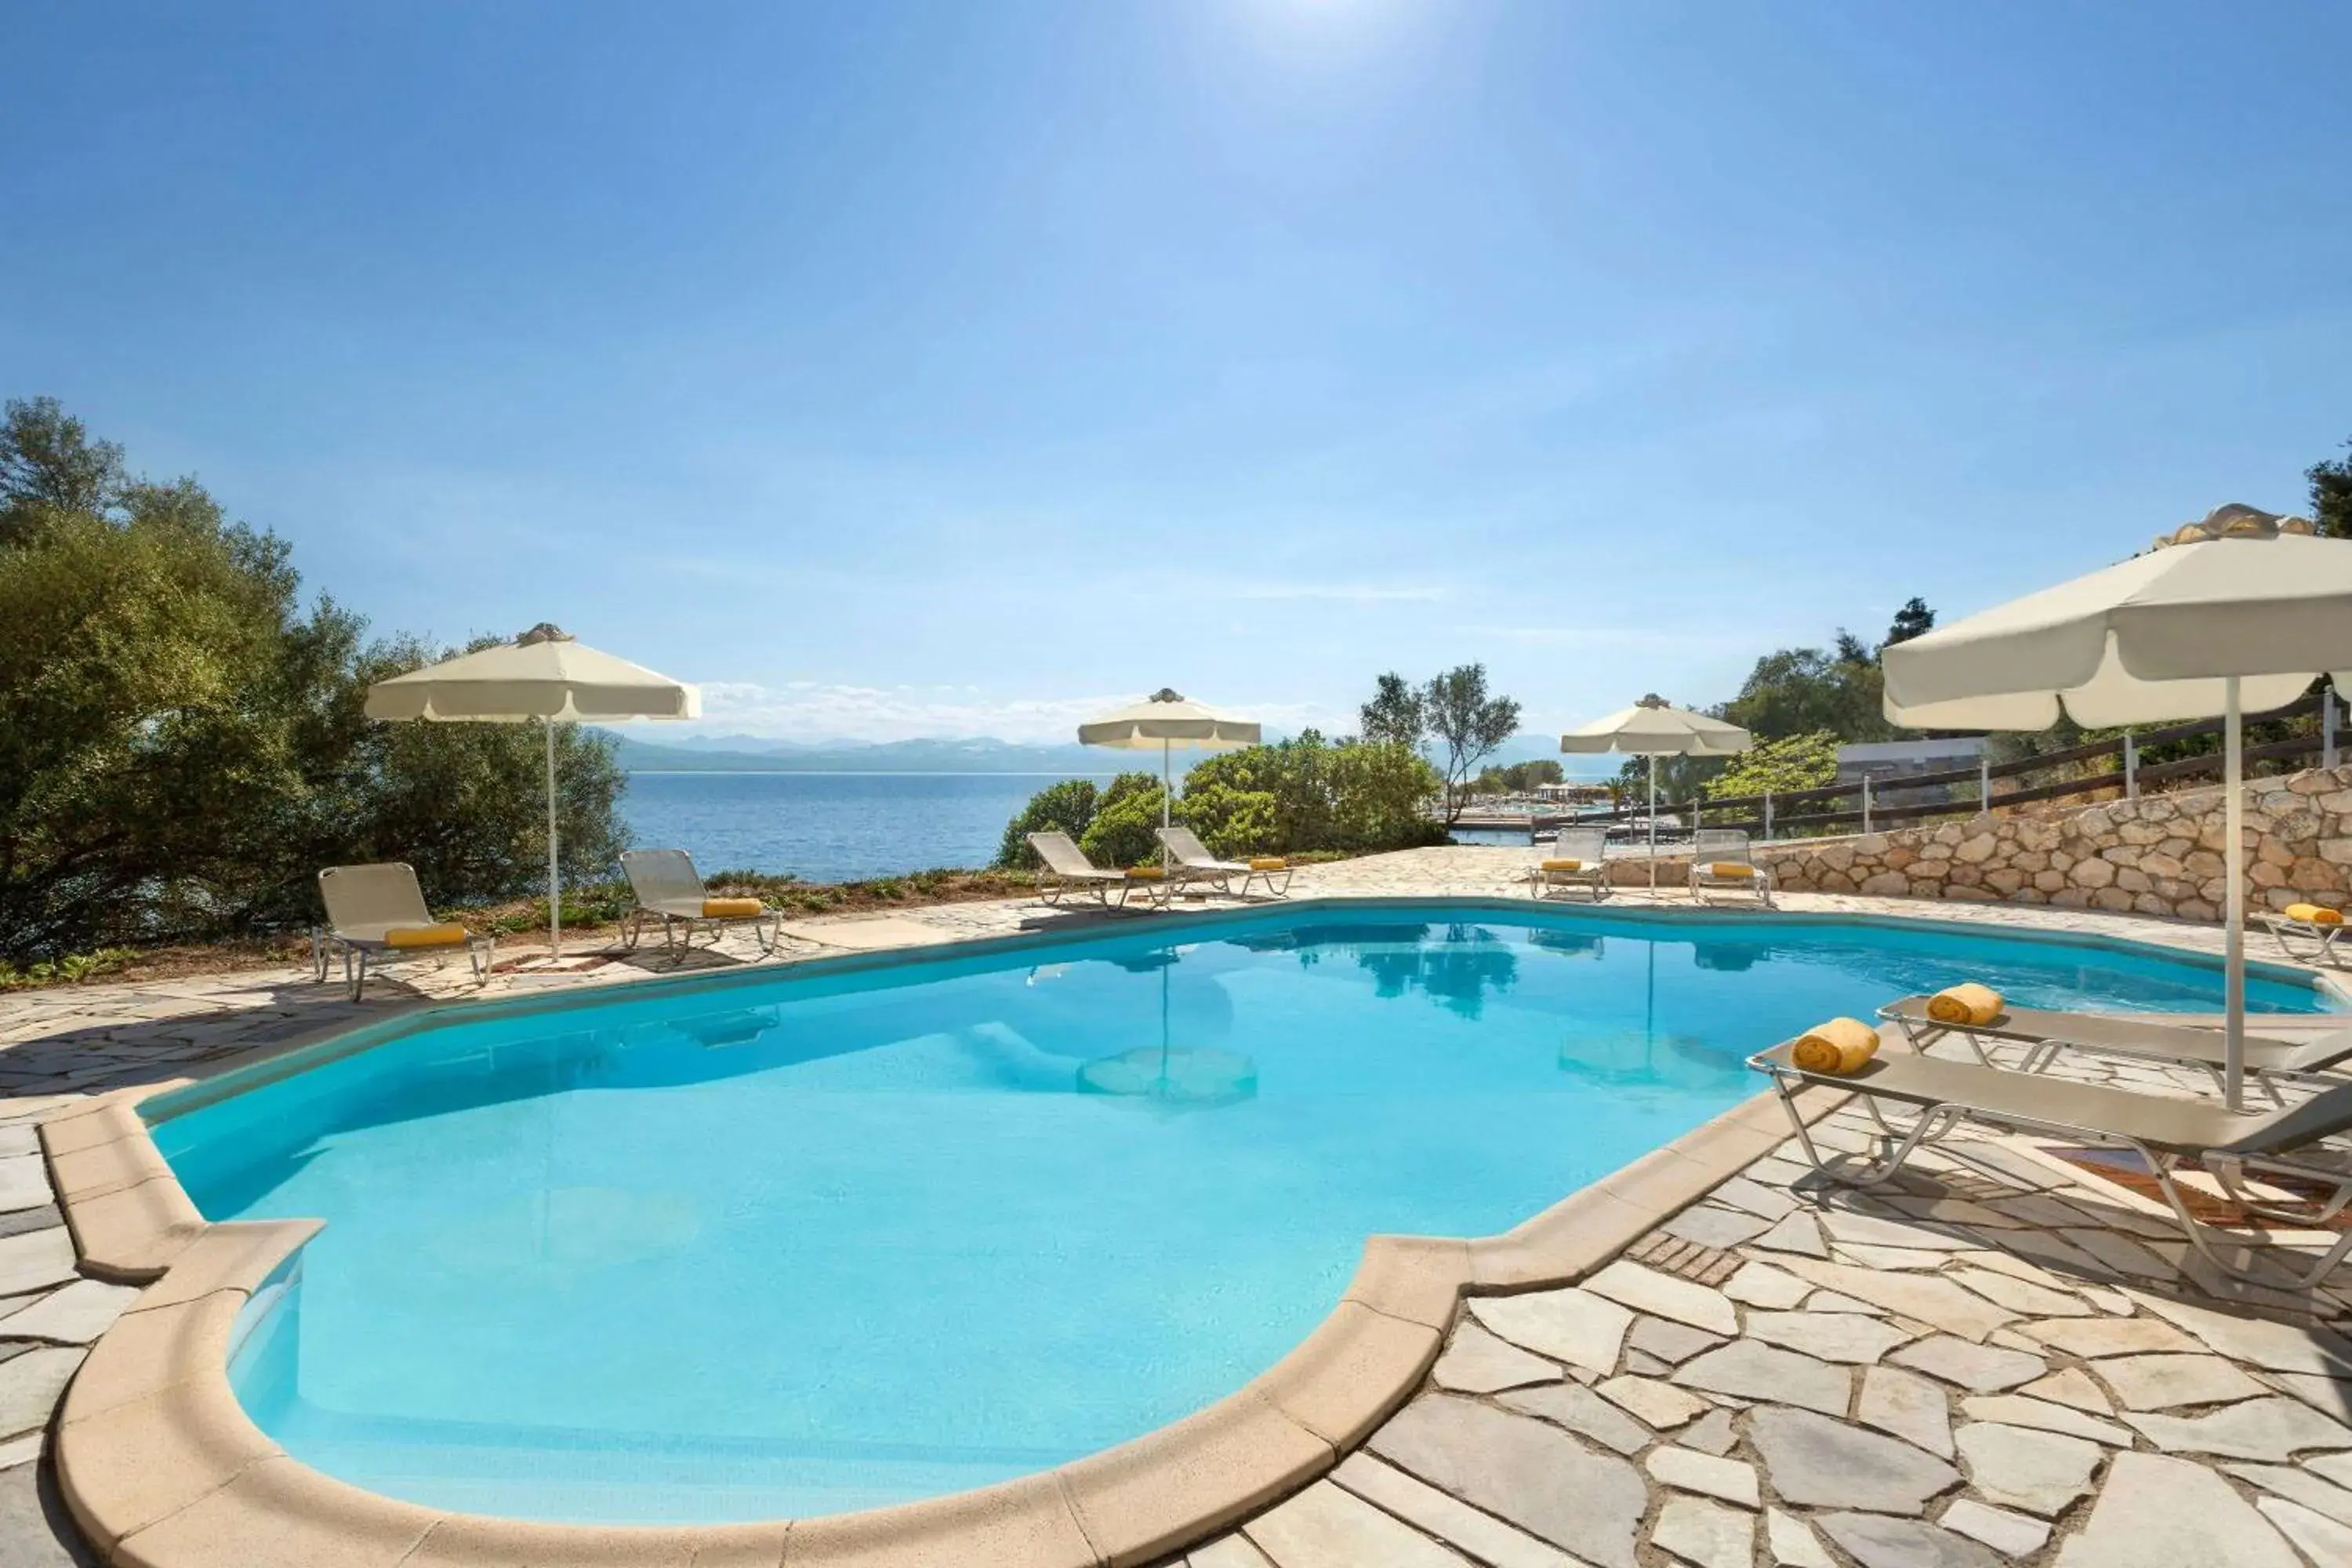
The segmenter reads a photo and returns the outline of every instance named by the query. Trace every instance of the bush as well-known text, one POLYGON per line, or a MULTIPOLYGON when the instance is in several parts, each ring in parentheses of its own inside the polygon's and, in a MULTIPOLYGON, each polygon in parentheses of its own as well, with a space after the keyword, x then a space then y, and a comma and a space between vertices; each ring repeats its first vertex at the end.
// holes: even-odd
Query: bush
POLYGON ((1708 799, 1724 799, 1784 793, 1826 785, 1836 782, 1839 739, 1834 732, 1823 730, 1759 742, 1738 756, 1703 786, 1708 799))
POLYGON ((1037 793, 1006 826, 993 865, 1002 869, 1034 869, 1039 862, 1026 837, 1028 833, 1058 830, 1067 834, 1074 841, 1082 839, 1097 809, 1099 790, 1093 780, 1080 778, 1061 781, 1037 793))
MULTIPOLYGON (((1445 841, 1445 831, 1425 810, 1441 787, 1436 772, 1408 746, 1392 743, 1328 742, 1311 730, 1288 742, 1216 753, 1194 766, 1184 780, 1172 816, 1193 828, 1211 850, 1221 856, 1363 853, 1445 841)), ((1085 797, 1068 780, 1037 795, 1008 827, 1003 857, 1026 848, 1020 836, 1042 822, 1071 831, 1097 865, 1135 866, 1159 859, 1160 780, 1140 773, 1119 775, 1094 800, 1081 827, 1070 827, 1085 797)))
POLYGON ((1424 808, 1442 783, 1434 768, 1411 749, 1392 744, 1357 745, 1330 748, 1328 773, 1332 808, 1328 841, 1301 847, 1328 847, 1364 853, 1447 842, 1445 825, 1430 818, 1424 808))
MULTIPOLYGON (((373 723, 362 712, 368 683, 441 656, 412 639, 367 644, 363 623, 322 597, 304 606, 285 542, 237 524, 192 479, 160 485, 129 476, 114 446, 92 438, 52 402, 10 403, 0 424, 0 961, 56 964, 106 945, 210 938, 309 924, 319 913, 314 875, 321 866, 394 859, 414 863, 429 902, 446 904, 526 893, 545 873, 542 736, 531 725, 373 723)), ((569 724, 557 729, 564 867, 574 879, 611 874, 621 838, 614 805, 623 784, 607 739, 569 724)))
POLYGON ((1225 858, 1242 858, 1252 855, 1278 853, 1281 841, 1277 828, 1276 797, 1269 791, 1242 790, 1219 783, 1200 784, 1189 781, 1177 808, 1180 818, 1193 829, 1212 853, 1225 858))
MULTIPOLYGON (((1163 793, 1157 778, 1148 778, 1149 788, 1131 787, 1123 792, 1108 791, 1080 841, 1081 848, 1095 864, 1107 868, 1135 867, 1160 862, 1161 847, 1155 831, 1161 826, 1163 793)), ((1130 774, 1121 778, 1148 777, 1130 774)))

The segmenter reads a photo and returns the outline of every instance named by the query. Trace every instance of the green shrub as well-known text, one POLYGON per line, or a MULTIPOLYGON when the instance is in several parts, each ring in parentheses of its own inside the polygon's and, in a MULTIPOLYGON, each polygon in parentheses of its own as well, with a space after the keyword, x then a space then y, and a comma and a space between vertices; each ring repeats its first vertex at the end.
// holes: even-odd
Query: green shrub
POLYGON ((1704 786, 1709 799, 1727 799, 1820 787, 1836 782, 1839 739, 1833 731, 1821 730, 1759 742, 1739 755, 1704 786))
POLYGON ((1150 779, 1150 788, 1131 788, 1115 795, 1108 791, 1079 842, 1084 852, 1096 865, 1107 868, 1138 867, 1160 862, 1162 848, 1155 832, 1162 821, 1163 795, 1158 779, 1150 779))
MULTIPOLYGON (((1435 770, 1408 746, 1393 743, 1329 742, 1311 730, 1288 742, 1216 753, 1194 765, 1183 782, 1172 816, 1193 828, 1212 852, 1230 858, 1255 854, 1366 853, 1444 841, 1445 832, 1425 809, 1441 787, 1435 770)), ((1133 866, 1159 860, 1160 780, 1145 773, 1120 774, 1089 802, 1071 780, 1040 792, 1008 827, 999 864, 1026 864, 1024 834, 1041 826, 1061 826, 1100 865, 1133 866)))
POLYGON ((1212 852, 1221 858, 1234 858, 1280 852, 1276 795, 1268 791, 1237 789, 1219 783, 1197 784, 1190 780, 1177 808, 1177 816, 1198 835, 1212 852))
POLYGON ((1007 824, 993 864, 1000 868, 1034 869, 1038 864, 1037 857, 1025 839, 1028 833, 1060 830, 1075 840, 1082 838, 1097 812, 1100 792, 1093 780, 1079 778, 1061 781, 1034 795, 1024 809, 1007 824))

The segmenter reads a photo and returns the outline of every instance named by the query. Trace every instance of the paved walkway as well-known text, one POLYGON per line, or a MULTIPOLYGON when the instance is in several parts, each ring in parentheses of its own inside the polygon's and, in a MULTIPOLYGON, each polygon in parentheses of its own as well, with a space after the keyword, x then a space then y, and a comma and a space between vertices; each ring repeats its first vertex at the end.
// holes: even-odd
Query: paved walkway
MULTIPOLYGON (((2017 1141, 1962 1137, 1918 1158, 1903 1184, 1865 1197, 1822 1187, 1787 1145, 1680 1214, 1578 1288, 1470 1302, 1423 1389, 1332 1475, 1182 1560, 1192 1568, 1647 1565, 1930 1568, 2015 1562, 2079 1568, 2352 1563, 2352 1344, 2324 1325, 2352 1315, 2352 1290, 2242 1288, 2203 1266, 2147 1204, 2017 1141)), ((472 993, 460 973, 412 969, 357 1006, 293 970, 131 986, 95 984, 0 999, 0 1561, 15 1568, 84 1563, 38 1464, 47 1419, 83 1353, 135 1291, 79 1278, 31 1129, 61 1102, 373 1015, 407 996, 472 993)), ((1010 901, 796 922, 788 958, 1139 917, 1065 914, 1010 901)), ((1296 893, 1379 895, 1511 892, 1527 850, 1465 847, 1379 857, 1302 870, 1296 893)), ((2118 934, 2217 951, 2213 929, 2086 911, 1799 895, 1785 905, 2118 934)), ((499 975, 498 992, 602 984, 668 967, 648 953, 569 976, 499 975)), ((2129 1067, 2105 1073, 2157 1093, 2205 1093, 2202 1079, 2129 1067)), ((1859 1152, 1870 1129, 1853 1110, 1830 1124, 1829 1142, 1859 1152)), ((733 939, 698 963, 733 964, 752 955, 733 939)))

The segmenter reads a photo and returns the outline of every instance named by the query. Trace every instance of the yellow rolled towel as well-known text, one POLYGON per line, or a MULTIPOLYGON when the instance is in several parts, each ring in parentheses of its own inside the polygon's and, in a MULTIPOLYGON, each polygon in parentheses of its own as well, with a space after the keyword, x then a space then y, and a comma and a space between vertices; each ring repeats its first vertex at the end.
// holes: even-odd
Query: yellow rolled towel
POLYGON ((1927 1011, 1931 1021, 1950 1025, 1988 1025, 2000 1016, 2004 1008, 2004 999, 2000 992, 1979 983, 1965 983, 1941 990, 1928 998, 1927 1011))
POLYGON ((2314 925, 2336 926, 2344 923, 2343 911, 2305 902, 2298 902, 2288 906, 2284 912, 2288 920, 2314 925))
POLYGON ((442 923, 431 925, 390 928, 385 934, 385 944, 394 949, 419 949, 463 944, 467 939, 467 929, 460 924, 442 923))
POLYGON ((1709 875, 1720 879, 1741 879, 1753 878, 1756 874, 1755 868, 1745 863, 1725 862, 1710 863, 1706 869, 1709 875))
POLYGON ((1129 879, 1150 881, 1162 879, 1163 871, 1158 868, 1135 868, 1128 869, 1125 874, 1129 879))
POLYGON ((1577 858, 1546 858, 1541 863, 1541 869, 1547 872, 1574 872, 1582 869, 1582 861, 1577 858))
POLYGON ((1848 1076, 1860 1070, 1874 1056, 1881 1041, 1877 1031, 1856 1018, 1841 1016, 1821 1024, 1796 1039, 1791 1051, 1791 1060, 1800 1069, 1821 1074, 1848 1076))
POLYGON ((1255 871, 1272 871, 1287 869, 1286 858, 1280 857, 1251 857, 1247 863, 1249 869, 1255 871))
POLYGON ((701 915, 707 919, 756 918, 765 912, 761 900, 755 898, 734 897, 730 898, 706 898, 702 903, 701 915))

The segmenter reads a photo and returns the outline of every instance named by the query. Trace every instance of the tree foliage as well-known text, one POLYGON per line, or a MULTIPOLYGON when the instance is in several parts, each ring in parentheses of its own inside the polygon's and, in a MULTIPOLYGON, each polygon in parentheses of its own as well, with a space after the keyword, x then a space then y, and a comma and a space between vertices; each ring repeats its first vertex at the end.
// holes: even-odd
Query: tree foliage
POLYGON ((1839 737, 1825 729, 1761 742, 1729 761, 1704 787, 1707 799, 1723 799, 1783 793, 1828 785, 1836 780, 1839 737))
POLYGON ((1882 715, 1883 680, 1877 660, 1855 643, 1832 653, 1808 647, 1779 649, 1759 659, 1736 698, 1722 707, 1719 715, 1765 741, 1824 731, 1850 742, 1890 739, 1895 732, 1882 715))
POLYGON ((1935 613, 1921 597, 1915 595, 1897 610, 1893 618, 1882 647, 1913 639, 1934 628, 1936 619, 1935 613))
MULTIPOLYGON (((1215 753, 1189 770, 1171 805, 1172 819, 1192 827, 1213 852, 1223 857, 1329 851, 1369 852, 1443 841, 1444 830, 1429 820, 1424 807, 1441 786, 1433 768, 1409 747, 1344 741, 1334 743, 1310 730, 1287 742, 1215 753)), ((1008 826, 998 864, 1024 865, 1023 834, 1048 825, 1069 832, 1097 865, 1133 866, 1157 862, 1161 807, 1160 781, 1150 773, 1123 774, 1097 796, 1087 781, 1065 781, 1039 793, 1008 826)))
MULTIPOLYGON (((2319 536, 2352 540, 2352 455, 2333 459, 2317 462, 2305 472, 2309 484, 2312 516, 2319 536)), ((2345 443, 2347 454, 2352 454, 2352 439, 2345 443)))
POLYGON ((1029 833, 1061 831, 1076 841, 1081 838, 1095 816, 1101 794, 1095 781, 1084 777, 1060 781, 1034 795, 1024 807, 1007 823, 993 865, 1003 868, 1034 869, 1040 863, 1026 837, 1029 833))
POLYGON ((1475 794, 1528 794, 1539 785, 1561 784, 1565 779, 1564 769, 1559 762, 1549 759, 1537 759, 1499 767, 1490 766, 1484 768, 1470 787, 1475 794))
POLYGON ((1423 692, 1393 670, 1377 677, 1375 696, 1360 708, 1360 736, 1365 742, 1418 748, 1427 734, 1429 719, 1423 692))
MULTIPOLYGON (((429 900, 446 903, 526 891, 545 856, 541 738, 525 726, 372 724, 361 712, 367 683, 440 655, 409 638, 367 644, 363 622, 323 596, 304 608, 285 542, 235 523, 193 479, 158 484, 127 475, 122 454, 45 399, 8 404, 0 428, 0 959, 39 961, 105 945, 197 938, 304 924, 317 919, 314 873, 327 864, 399 858, 415 864, 429 900)), ((564 862, 572 876, 604 874, 620 847, 614 805, 623 783, 605 740, 570 726, 559 731, 564 862)))
POLYGON ((1444 820, 1449 828, 1457 820, 1466 798, 1465 785, 1476 766, 1517 732, 1521 706, 1514 699, 1489 695, 1484 664, 1465 664, 1433 677, 1423 690, 1423 704, 1430 735, 1439 752, 1444 820))

